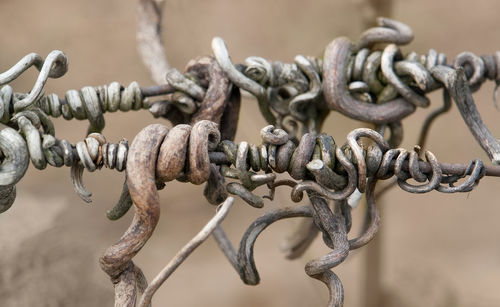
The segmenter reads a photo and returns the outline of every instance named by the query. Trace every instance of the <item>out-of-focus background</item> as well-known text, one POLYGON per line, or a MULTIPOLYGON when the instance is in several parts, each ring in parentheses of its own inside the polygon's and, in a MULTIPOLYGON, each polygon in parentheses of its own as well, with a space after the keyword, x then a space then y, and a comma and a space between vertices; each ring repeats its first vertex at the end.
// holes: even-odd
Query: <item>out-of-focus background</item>
MULTIPOLYGON (((125 174, 105 169, 84 175, 85 184, 93 193, 93 204, 87 205, 73 192, 67 168, 39 171, 30 166, 26 176, 17 186, 18 196, 12 208, 0 216, 0 306, 112 306, 113 288, 105 273, 100 270, 97 260, 103 251, 120 237, 130 222, 131 212, 115 223, 106 219, 105 213, 118 198, 125 174)), ((378 285, 371 285, 369 289, 381 288, 382 306, 500 306, 500 232, 497 178, 485 178, 473 192, 463 194, 447 195, 434 192, 423 195, 411 195, 396 188, 379 205, 382 209, 382 229, 378 238, 381 249, 381 264, 378 285)), ((187 61, 199 55, 211 54, 210 43, 213 36, 224 37, 234 62, 241 62, 248 56, 257 55, 270 59, 292 62, 296 54, 321 56, 324 48, 332 39, 341 35, 356 40, 363 29, 360 1, 263 1, 195 1, 167 0, 164 13, 164 39, 170 64, 182 71, 187 61)), ((45 92, 63 94, 67 90, 119 81, 125 85, 134 80, 143 85, 152 84, 135 48, 135 1, 1 0, 0 5, 0 71, 4 71, 30 51, 46 56, 53 48, 66 52, 70 62, 69 71, 63 78, 48 80, 45 92)), ((327 291, 323 284, 308 277, 302 269, 307 261, 328 252, 319 238, 301 259, 293 261, 284 260, 278 245, 292 230, 297 221, 283 222, 271 226, 259 239, 254 250, 262 284, 254 287, 244 285, 211 238, 199 248, 167 281, 154 298, 156 306, 326 306, 327 291)), ((475 1, 461 0, 429 1, 394 0, 392 17, 408 24, 414 31, 415 41, 404 49, 425 53, 430 47, 446 53, 451 60, 461 51, 490 54, 500 49, 499 1, 475 1)), ((193 235, 213 216, 215 208, 207 204, 202 195, 202 187, 172 182, 161 192, 162 216, 154 235, 135 259, 150 280, 193 235)), ((474 140, 455 107, 434 124, 428 146, 442 162, 464 162, 477 157, 488 160, 474 140)), ((345 306, 365 306, 366 248, 354 252, 335 271, 345 284, 345 306)), ((123 136, 131 141, 141 128, 156 121, 147 111, 105 114, 107 124, 103 133, 109 141, 118 142, 123 136)), ((287 188, 279 191, 275 202, 266 202, 264 210, 253 209, 239 201, 223 224, 235 245, 250 222, 266 210, 290 204, 287 188)), ((244 99, 237 138, 259 144, 259 130, 266 124, 259 115, 254 99, 244 99)), ((499 113, 493 106, 491 81, 474 96, 485 121, 495 135, 500 135, 499 113)), ((429 111, 441 104, 440 93, 433 93, 431 109, 421 109, 404 121, 405 133, 404 147, 410 149, 416 141, 419 126, 429 111)), ((88 122, 55 120, 57 136, 75 143, 85 137, 88 122)), ((348 132, 362 124, 331 113, 325 130, 342 144, 348 132)), ((37 75, 33 68, 12 84, 16 92, 29 91, 37 75)), ((354 222, 359 227, 364 209, 358 207, 354 222)))

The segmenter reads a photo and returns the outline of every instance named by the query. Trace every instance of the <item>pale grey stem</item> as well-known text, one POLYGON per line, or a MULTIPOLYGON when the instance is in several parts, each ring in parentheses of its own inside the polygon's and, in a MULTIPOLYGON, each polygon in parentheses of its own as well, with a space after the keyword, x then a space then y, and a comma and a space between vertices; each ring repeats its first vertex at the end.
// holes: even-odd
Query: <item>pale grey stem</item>
MULTIPOLYGON (((40 70, 40 72, 34 85, 32 89, 26 97, 14 103, 14 110, 18 111, 30 105, 42 94, 43 88, 48 78, 57 78, 62 76, 67 72, 68 62, 66 55, 62 51, 54 50, 48 55, 43 64, 40 70)), ((36 65, 36 60, 35 62, 31 65, 36 65)))
POLYGON ((153 280, 149 286, 146 289, 139 302, 139 307, 146 307, 150 304, 152 297, 156 291, 163 283, 196 248, 200 245, 211 235, 214 230, 224 219, 226 217, 234 202, 234 198, 228 197, 219 207, 216 214, 203 228, 195 237, 186 244, 164 268, 153 280))
POLYGON ((3 157, 0 164, 0 186, 8 186, 16 184, 24 176, 29 164, 29 155, 26 143, 21 135, 15 130, 9 127, 5 127, 0 129, 0 152, 3 157))
POLYGON ((378 17, 377 20, 378 27, 371 28, 362 33, 362 34, 357 45, 357 49, 360 50, 360 49, 373 46, 374 44, 383 43, 392 43, 398 45, 404 45, 409 43, 413 38, 413 33, 410 27, 403 23, 388 18, 378 17))
POLYGON ((212 41, 212 49, 215 57, 218 63, 231 81, 241 88, 249 92, 258 98, 263 97, 266 95, 264 87, 259 84, 253 80, 247 77, 242 73, 236 69, 236 68, 232 63, 225 43, 222 38, 218 37, 214 37, 212 41))
POLYGON ((165 80, 175 88, 176 90, 184 92, 198 100, 202 101, 205 95, 205 90, 200 86, 190 79, 189 79, 176 69, 173 68, 162 74, 164 80, 165 80))
POLYGON ((0 74, 0 85, 6 84, 12 81, 32 66, 34 66, 40 71, 42 67, 44 61, 42 57, 35 53, 31 53, 26 55, 13 66, 8 70, 0 74))
POLYGON ((15 185, 24 175, 29 164, 29 156, 26 144, 21 135, 16 130, 6 127, 0 130, 0 213, 2 213, 10 208, 14 201, 16 196, 16 190, 15 185))
POLYGON ((75 161, 71 168, 71 178, 72 184, 75 190, 79 197, 87 203, 91 203, 92 201, 91 197, 92 193, 85 187, 83 183, 82 176, 84 168, 78 161, 75 161))
POLYGON ((136 40, 138 50, 144 64, 147 68, 153 81, 158 84, 165 84, 165 74, 169 68, 169 65, 166 57, 163 43, 161 38, 162 26, 161 28, 162 14, 162 9, 164 1, 160 0, 139 0, 136 13, 137 19, 136 40))
POLYGON ((226 45, 222 38, 218 37, 214 37, 212 41, 212 49, 217 62, 230 80, 233 83, 238 87, 249 92, 257 98, 261 113, 268 123, 275 124, 276 120, 275 116, 272 113, 269 108, 269 103, 266 90, 263 86, 241 73, 233 64, 230 58, 226 45))
MULTIPOLYGON (((41 73, 45 62, 43 58, 39 55, 35 53, 30 53, 24 57, 8 70, 0 74, 0 85, 6 84, 14 80, 18 77, 25 71, 34 65, 41 73)), ((56 61, 56 60, 63 52, 55 50, 51 52, 47 58, 48 61, 50 57, 54 57, 46 69, 49 72, 48 77, 53 78, 59 78, 67 72, 67 60, 65 56, 56 61)))
POLYGON ((500 165, 500 143, 492 134, 483 122, 472 96, 470 88, 469 88, 463 68, 454 69, 444 66, 437 66, 431 69, 431 74, 446 87, 451 97, 455 102, 464 120, 472 134, 491 160, 493 164, 500 165))

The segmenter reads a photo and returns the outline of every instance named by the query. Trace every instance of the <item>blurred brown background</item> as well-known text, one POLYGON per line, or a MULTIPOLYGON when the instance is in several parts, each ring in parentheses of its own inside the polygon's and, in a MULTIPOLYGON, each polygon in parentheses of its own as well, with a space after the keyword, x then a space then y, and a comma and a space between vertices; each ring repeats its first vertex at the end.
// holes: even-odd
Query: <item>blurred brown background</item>
MULTIPOLYGON (((98 265, 99 255, 120 237, 131 221, 131 213, 116 222, 107 221, 105 213, 118 198, 124 174, 108 170, 84 174, 85 183, 93 193, 93 205, 84 204, 73 192, 67 168, 38 171, 31 166, 25 177, 17 186, 18 196, 12 208, 0 216, 0 306, 113 306, 113 287, 98 265)), ((500 232, 497 179, 486 177, 472 193, 448 195, 435 192, 424 195, 411 195, 396 189, 383 201, 382 232, 378 238, 382 247, 381 286, 384 292, 385 306, 500 306, 500 232)), ((224 38, 235 63, 253 55, 289 62, 298 54, 321 56, 324 47, 334 38, 341 35, 356 39, 363 30, 358 1, 232 1, 228 0, 206 1, 166 0, 164 16, 164 38, 170 65, 182 70, 188 60, 198 55, 211 54, 210 41, 215 35, 224 38)), ((118 81, 126 85, 135 79, 142 85, 152 84, 136 52, 135 39, 135 1, 1 0, 0 5, 0 71, 4 71, 28 52, 36 52, 45 57, 52 49, 64 50, 70 61, 70 70, 63 78, 48 81, 45 92, 62 94, 69 89, 118 81)), ((298 221, 273 224, 261 237, 256 245, 256 261, 262 280, 258 287, 245 286, 211 239, 201 246, 159 290, 153 302, 159 306, 325 306, 328 292, 321 283, 308 277, 303 270, 306 261, 328 252, 319 239, 300 260, 286 261, 279 252, 279 243, 298 221)), ((392 17, 408 24, 414 31, 415 41, 405 49, 425 53, 430 47, 446 53, 449 59, 466 50, 481 54, 500 50, 499 1, 429 1, 394 0, 392 17)), ((161 193, 163 214, 153 237, 135 259, 150 280, 214 213, 214 208, 203 201, 202 187, 172 182, 161 193)), ((487 161, 454 107, 433 126, 428 146, 440 160, 446 162, 465 162, 477 157, 487 161)), ((353 253, 336 271, 344 283, 347 306, 364 306, 365 248, 353 253)), ((141 128, 155 121, 147 111, 106 114, 107 125, 103 133, 109 141, 116 142, 125 137, 131 141, 141 128)), ((239 202, 223 223, 235 245, 251 221, 266 210, 289 204, 289 190, 282 189, 275 202, 266 202, 265 209, 257 210, 239 202)), ((237 139, 259 143, 258 132, 266 123, 259 117, 255 100, 245 99, 237 139)), ((474 96, 485 121, 495 135, 500 135, 499 114, 495 109, 492 100, 493 85, 489 82, 474 96)), ((87 122, 55 120, 57 136, 74 142, 84 139, 87 122)), ((325 130, 342 144, 348 132, 361 124, 331 113, 325 130)), ((406 132, 403 147, 410 149, 416 140, 419 125, 429 110, 420 110, 404 122, 406 132)), ((33 69, 13 83, 15 92, 29 91, 37 75, 33 69)), ((434 93, 432 108, 441 104, 440 93, 434 93)), ((354 221, 359 226, 363 212, 359 207, 354 221)))

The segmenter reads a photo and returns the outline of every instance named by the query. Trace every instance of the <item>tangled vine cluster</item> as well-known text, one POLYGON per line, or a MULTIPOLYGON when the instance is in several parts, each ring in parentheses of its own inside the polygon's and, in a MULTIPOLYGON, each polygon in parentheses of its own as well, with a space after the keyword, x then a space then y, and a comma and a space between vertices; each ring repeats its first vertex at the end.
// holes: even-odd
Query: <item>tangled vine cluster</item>
POLYGON ((305 270, 308 275, 323 282, 330 291, 329 306, 342 306, 344 294, 341 281, 332 270, 347 258, 350 251, 366 245, 376 234, 380 223, 375 190, 378 181, 395 177, 399 188, 411 193, 425 193, 434 190, 446 193, 467 192, 472 190, 484 176, 500 176, 500 145, 482 121, 471 94, 488 79, 500 84, 500 53, 480 56, 465 51, 448 63, 446 55, 431 49, 427 54, 405 53, 399 48, 413 40, 412 31, 406 24, 380 17, 378 26, 365 31, 357 43, 338 37, 328 45, 323 58, 297 56, 293 63, 274 62, 258 57, 248 57, 243 64, 233 64, 223 40, 215 37, 212 42, 213 56, 200 57, 189 62, 184 73, 172 68, 161 70, 165 78, 159 86, 141 87, 135 82, 125 87, 116 82, 107 85, 67 91, 63 98, 53 94, 45 96, 43 89, 47 79, 62 77, 67 72, 67 57, 60 51, 53 51, 44 59, 36 54, 29 54, 0 76, 0 122, 4 125, 0 131, 0 211, 4 212, 13 204, 16 194, 15 186, 24 176, 30 161, 38 169, 69 166, 75 191, 88 203, 92 194, 83 186, 82 175, 84 170, 92 172, 104 167, 127 172, 120 201, 107 213, 109 219, 119 219, 134 205, 135 213, 130 227, 118 241, 106 250, 100 260, 101 267, 115 285, 115 306, 149 306, 156 290, 195 248, 211 234, 245 284, 256 285, 260 280, 253 256, 254 243, 261 232, 272 223, 285 218, 308 217, 309 221, 287 247, 287 258, 300 257, 319 232, 331 252, 307 262, 305 270), (209 203, 221 206, 215 217, 149 284, 140 269, 132 260, 151 236, 159 219, 159 190, 172 179, 205 186, 204 194, 209 203), (485 165, 479 158, 463 164, 440 164, 432 152, 424 150, 426 136, 433 120, 451 107, 453 99, 474 137, 491 159, 493 165, 485 165), (243 236, 238 249, 233 246, 220 224, 233 204, 233 194, 255 208, 264 208, 264 198, 273 199, 275 190, 281 186, 291 187, 291 201, 300 202, 306 192, 310 204, 282 208, 269 211, 253 222, 243 236), (140 132, 129 146, 127 139, 110 144, 101 133, 105 125, 104 112, 147 109, 156 117, 163 117, 172 123, 172 128, 159 124, 149 125, 140 132), (261 130, 262 144, 234 143, 239 114, 241 89, 254 96, 268 125, 261 130), (431 114, 424 123, 418 145, 410 151, 399 147, 403 133, 401 120, 420 108, 429 107, 430 101, 424 94, 442 88, 444 105, 431 114), (331 136, 322 131, 323 122, 331 110, 375 126, 374 130, 362 127, 349 133, 343 145, 338 145, 331 136), (88 137, 75 144, 56 138, 51 116, 89 121, 88 137), (30 93, 16 93, 8 84, 33 65, 41 72, 30 93), (352 238, 348 236, 352 223, 351 212, 362 194, 366 194, 367 212, 362 233, 352 238), (259 186, 267 186, 269 194, 261 197, 253 191, 259 186), (289 179, 277 179, 278 173, 288 173, 289 179))

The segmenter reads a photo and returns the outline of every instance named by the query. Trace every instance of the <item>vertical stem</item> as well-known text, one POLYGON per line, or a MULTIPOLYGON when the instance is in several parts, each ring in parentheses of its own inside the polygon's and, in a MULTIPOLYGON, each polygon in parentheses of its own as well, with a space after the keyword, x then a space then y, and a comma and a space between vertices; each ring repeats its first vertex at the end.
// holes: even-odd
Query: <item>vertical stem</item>
MULTIPOLYGON (((370 307, 377 307, 383 305, 382 298, 383 291, 381 281, 381 275, 382 271, 381 266, 381 260, 383 233, 382 226, 378 231, 378 236, 374 238, 368 246, 366 246, 365 263, 364 293, 365 293, 363 306, 370 307)), ((393 0, 366 0, 360 3, 362 19, 362 25, 365 30, 376 25, 376 18, 381 16, 390 18, 392 14, 393 0)), ((379 210, 379 214, 382 215, 383 208, 380 205, 379 210)))
POLYGON ((157 0, 139 0, 137 8, 137 22, 136 35, 137 47, 142 60, 149 71, 152 79, 158 84, 165 84, 165 74, 169 67, 168 61, 167 61, 161 35, 162 29, 162 8, 165 1, 157 0))
MULTIPOLYGON (((382 271, 381 266, 382 243, 383 237, 383 227, 379 227, 378 234, 365 248, 365 273, 363 286, 365 295, 364 298, 364 302, 361 306, 370 307, 376 307, 383 306, 383 290, 381 280, 382 271)), ((379 206, 379 212, 382 216, 382 206, 379 206)), ((380 203, 380 199, 376 200, 380 203)))

